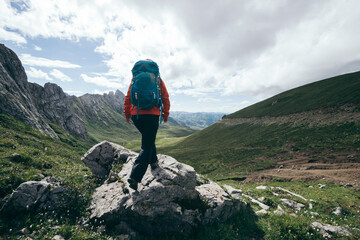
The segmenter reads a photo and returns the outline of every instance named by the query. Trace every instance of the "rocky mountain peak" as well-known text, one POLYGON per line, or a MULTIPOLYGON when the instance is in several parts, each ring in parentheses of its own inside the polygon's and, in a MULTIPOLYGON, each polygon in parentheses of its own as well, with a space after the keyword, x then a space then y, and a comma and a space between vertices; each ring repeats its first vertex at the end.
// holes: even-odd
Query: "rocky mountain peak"
POLYGON ((3 72, 5 72, 14 80, 17 85, 24 89, 27 82, 27 77, 24 69, 20 60, 16 54, 10 49, 5 46, 4 44, 0 44, 0 63, 3 69, 3 72))
POLYGON ((43 87, 35 83, 29 83, 24 69, 19 58, 13 51, 0 43, 0 112, 21 120, 47 134, 57 139, 57 135, 47 122, 50 122, 62 127, 67 132, 76 137, 83 139, 89 138, 85 124, 86 121, 94 116, 98 117, 102 121, 111 118, 109 111, 115 112, 122 114, 123 110, 124 94, 119 90, 102 95, 94 94, 87 94, 78 98, 74 96, 67 96, 64 92, 61 87, 54 83, 46 83, 43 87))

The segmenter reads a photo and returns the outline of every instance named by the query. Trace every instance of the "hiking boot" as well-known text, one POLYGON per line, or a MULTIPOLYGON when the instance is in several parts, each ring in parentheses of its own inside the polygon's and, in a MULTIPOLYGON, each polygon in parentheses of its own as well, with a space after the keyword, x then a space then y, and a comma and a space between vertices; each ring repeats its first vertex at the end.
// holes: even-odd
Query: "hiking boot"
POLYGON ((128 181, 130 188, 135 189, 133 190, 137 190, 138 184, 139 183, 135 180, 131 178, 129 178, 128 181))
POLYGON ((154 170, 158 168, 159 166, 158 162, 155 162, 150 164, 152 170, 154 170))

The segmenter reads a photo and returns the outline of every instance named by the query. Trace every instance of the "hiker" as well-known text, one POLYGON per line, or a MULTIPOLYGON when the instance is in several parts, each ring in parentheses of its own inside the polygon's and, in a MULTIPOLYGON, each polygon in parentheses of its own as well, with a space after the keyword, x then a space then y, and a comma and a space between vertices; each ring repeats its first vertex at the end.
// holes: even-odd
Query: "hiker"
POLYGON ((137 61, 132 70, 133 77, 126 96, 125 95, 124 110, 126 121, 131 125, 131 120, 142 135, 141 150, 134 164, 128 181, 132 189, 137 190, 137 185, 142 179, 146 171, 149 164, 153 170, 159 167, 157 158, 155 141, 157 132, 159 125, 159 121, 165 123, 167 122, 169 114, 170 104, 168 92, 163 81, 160 77, 158 65, 150 59, 137 61))

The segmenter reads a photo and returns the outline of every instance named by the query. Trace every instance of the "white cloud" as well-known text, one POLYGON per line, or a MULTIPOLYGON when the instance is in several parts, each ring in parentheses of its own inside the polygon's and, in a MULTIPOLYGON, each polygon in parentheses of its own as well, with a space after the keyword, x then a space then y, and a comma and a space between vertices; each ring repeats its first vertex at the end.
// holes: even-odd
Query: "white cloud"
POLYGON ((64 90, 64 92, 70 95, 80 96, 84 94, 85 93, 81 91, 71 90, 64 90))
MULTIPOLYGON (((171 95, 184 94, 204 99, 209 98, 216 92, 220 95, 245 95, 262 99, 291 88, 327 77, 352 71, 359 70, 360 58, 360 32, 358 28, 360 21, 360 2, 356 0, 338 1, 339 0, 301 1, 282 0, 274 1, 265 1, 261 0, 247 1, 230 0, 224 1, 213 0, 201 1, 136 1, 114 0, 98 1, 94 0, 84 1, 63 0, 53 1, 27 0, 18 10, 11 8, 9 1, 0 1, 0 38, 23 44, 27 43, 27 39, 36 37, 65 39, 76 41, 83 38, 102 42, 93 51, 102 55, 108 72, 92 77, 85 71, 81 76, 84 81, 104 87, 126 89, 131 79, 131 69, 136 60, 151 58, 159 64, 161 74, 171 95)), ((23 54, 19 56, 25 65, 32 66, 58 68, 80 68, 80 66, 66 61, 47 59, 23 54)))
POLYGON ((66 61, 58 60, 53 60, 45 58, 39 57, 35 57, 29 54, 21 54, 19 57, 24 65, 33 66, 43 67, 54 68, 80 68, 81 66, 79 65, 70 63, 66 61))
POLYGON ((11 41, 15 42, 19 44, 23 44, 27 43, 27 40, 19 34, 14 32, 7 31, 4 29, 0 28, 0 40, 11 41))
POLYGON ((116 90, 109 90, 101 91, 97 89, 94 89, 93 93, 96 94, 102 95, 105 94, 109 94, 111 92, 116 92, 116 90))
POLYGON ((204 98, 198 98, 198 100, 196 101, 206 103, 214 102, 218 102, 221 100, 217 98, 206 97, 204 98))
POLYGON ((103 76, 101 76, 91 77, 85 74, 81 74, 81 78, 86 82, 94 84, 100 86, 110 88, 116 88, 114 89, 124 88, 127 86, 118 79, 110 79, 103 76))
POLYGON ((53 69, 50 73, 50 75, 59 80, 65 82, 71 82, 72 80, 71 78, 62 72, 56 69, 53 69))
POLYGON ((42 51, 42 48, 34 44, 33 47, 34 45, 34 50, 38 51, 42 51))
POLYGON ((48 80, 48 81, 52 81, 54 80, 50 77, 49 77, 48 73, 44 72, 41 70, 31 67, 30 66, 29 70, 26 71, 26 73, 28 76, 28 77, 32 78, 48 80))

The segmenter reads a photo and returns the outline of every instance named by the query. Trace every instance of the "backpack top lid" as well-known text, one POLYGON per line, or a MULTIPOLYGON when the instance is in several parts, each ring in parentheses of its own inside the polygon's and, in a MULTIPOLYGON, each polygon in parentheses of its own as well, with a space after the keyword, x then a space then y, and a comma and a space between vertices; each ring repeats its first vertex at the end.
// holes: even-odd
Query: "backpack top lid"
POLYGON ((134 77, 140 73, 143 72, 147 72, 154 73, 156 77, 159 77, 159 68, 156 62, 155 62, 151 60, 141 60, 137 62, 136 62, 134 66, 131 71, 132 71, 133 77, 134 77))

